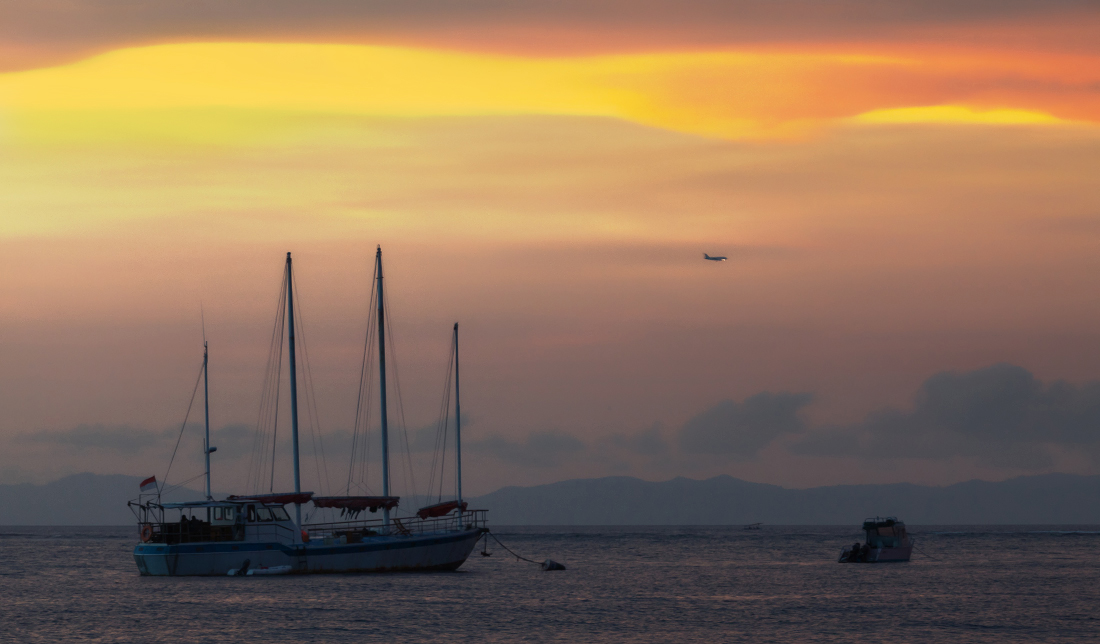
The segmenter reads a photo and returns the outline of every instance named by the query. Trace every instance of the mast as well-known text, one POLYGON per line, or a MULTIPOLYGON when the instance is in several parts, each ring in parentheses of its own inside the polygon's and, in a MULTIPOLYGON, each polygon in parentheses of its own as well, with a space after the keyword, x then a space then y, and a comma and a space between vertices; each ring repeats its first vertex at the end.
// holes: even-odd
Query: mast
MULTIPOLYGON (((382 261, 381 249, 379 244, 376 253, 377 299, 380 385, 381 425, 383 482, 383 496, 389 497, 390 491, 388 436, 387 395, 385 361, 385 324, 382 261)), ((384 525, 388 528, 390 521, 389 509, 384 507, 384 525)))
POLYGON ((212 500, 211 487, 210 464, 210 453, 215 450, 210 447, 209 401, 208 388, 208 343, 204 340, 204 356, 203 363, 204 385, 204 401, 205 423, 204 448, 205 462, 205 480, 206 496, 207 500, 212 500))
MULTIPOLYGON (((299 459, 298 422, 295 345, 295 330, 292 268, 291 253, 287 251, 286 269, 287 299, 289 334, 289 363, 292 435, 294 483, 294 493, 301 493, 299 459)), ((296 520, 299 527, 301 526, 301 503, 295 503, 296 520)))
POLYGON ((456 492, 458 504, 458 513, 461 517, 462 489, 461 452, 461 426, 460 403, 459 376, 459 354, 458 331, 458 324, 457 321, 454 325, 455 376, 455 406, 456 428, 455 440, 456 462, 456 492))

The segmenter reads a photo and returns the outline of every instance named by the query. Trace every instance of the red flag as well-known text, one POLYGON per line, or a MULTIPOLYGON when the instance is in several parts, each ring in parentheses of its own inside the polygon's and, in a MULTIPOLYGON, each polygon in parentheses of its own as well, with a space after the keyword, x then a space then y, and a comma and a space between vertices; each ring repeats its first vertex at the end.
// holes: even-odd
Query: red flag
POLYGON ((144 480, 140 484, 140 491, 145 492, 150 490, 155 491, 157 490, 157 484, 155 475, 144 480))

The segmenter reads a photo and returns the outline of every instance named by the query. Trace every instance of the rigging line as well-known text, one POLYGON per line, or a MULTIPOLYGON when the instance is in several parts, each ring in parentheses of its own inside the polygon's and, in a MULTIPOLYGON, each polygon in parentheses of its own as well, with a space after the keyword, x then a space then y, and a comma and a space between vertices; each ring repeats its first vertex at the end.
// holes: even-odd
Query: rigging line
POLYGON ((395 390, 397 395, 399 411, 404 441, 408 480, 406 482, 412 495, 416 497, 417 491, 415 481, 415 476, 412 465, 411 450, 409 446, 407 424, 405 416, 401 392, 397 356, 396 356, 394 327, 390 321, 388 298, 384 303, 386 322, 388 328, 390 329, 389 340, 393 369, 395 390))
POLYGON ((367 359, 364 366, 367 375, 366 386, 360 393, 364 396, 365 414, 361 428, 362 452, 360 463, 360 474, 358 482, 359 487, 371 494, 371 487, 369 481, 369 475, 373 442, 371 438, 371 432, 373 413, 375 409, 375 399, 372 394, 377 374, 371 368, 375 360, 375 353, 377 349, 376 341, 378 332, 377 318, 373 313, 377 306, 377 299, 376 280, 372 280, 372 288, 368 311, 367 359))
POLYGON ((294 289, 294 295, 298 308, 299 314, 296 319, 296 324, 302 352, 305 375, 306 412, 309 418, 312 445, 314 453, 314 463, 319 485, 323 485, 322 493, 331 490, 320 427, 319 412, 316 403, 316 397, 304 328, 304 317, 301 313, 300 292, 295 278, 294 289), (324 480, 321 476, 322 468, 324 469, 324 480))
POLYGON ((166 493, 180 488, 191 482, 196 480, 205 476, 205 471, 184 481, 180 483, 169 486, 164 486, 161 491, 162 495, 166 493))
MULTIPOLYGON (((355 418, 353 426, 353 432, 351 454, 346 491, 350 493, 355 467, 356 455, 358 446, 360 422, 363 411, 364 396, 363 391, 365 381, 368 376, 370 352, 373 324, 373 317, 370 313, 371 306, 374 302, 375 282, 372 278, 370 295, 368 303, 367 329, 360 372, 360 376, 355 418)), ((367 396, 369 406, 369 392, 367 396)))
MULTIPOLYGON (((450 367, 448 368, 447 388, 444 400, 444 414, 442 432, 442 448, 440 458, 440 477, 438 501, 442 501, 446 467, 447 441, 449 425, 450 398, 452 381, 450 367)), ((453 366, 454 358, 454 348, 452 339, 452 347, 451 366, 453 366)))
MULTIPOLYGON (((439 468, 440 472, 439 491, 436 502, 442 502, 442 492, 445 475, 447 433, 449 428, 449 415, 452 372, 454 361, 454 347, 452 339, 448 365, 444 380, 445 384, 443 395, 441 400, 440 419, 437 429, 437 438, 435 450, 433 454, 432 475, 434 480, 436 463, 436 458, 439 458, 439 468)), ((434 485, 429 487, 429 494, 434 489, 434 485)))
POLYGON ((274 330, 269 350, 265 371, 258 429, 261 434, 261 438, 256 455, 256 476, 255 489, 258 493, 263 490, 267 460, 266 455, 272 437, 268 429, 273 429, 272 419, 277 413, 278 403, 276 391, 280 374, 277 357, 280 353, 285 325, 283 314, 285 297, 285 282, 283 282, 277 302, 274 330))
POLYGON ((362 422, 363 408, 363 387, 366 381, 367 370, 370 363, 371 333, 373 316, 371 314, 371 307, 374 303, 374 280, 371 279, 371 295, 367 299, 366 331, 364 335, 363 346, 363 358, 359 368, 359 388, 356 392, 355 407, 355 420, 352 426, 351 449, 351 458, 348 464, 348 484, 345 489, 347 494, 351 494, 351 484, 355 477, 355 455, 359 454, 360 444, 360 427, 362 422))
POLYGON ((254 435, 253 448, 250 458, 246 489, 261 492, 262 485, 265 455, 267 450, 268 436, 266 429, 271 418, 270 402, 275 385, 272 379, 274 357, 282 342, 283 313, 285 294, 285 273, 276 302, 276 316, 273 327, 261 390, 261 398, 258 413, 256 431, 254 435))
POLYGON ((279 402, 281 393, 283 348, 284 344, 282 340, 286 333, 285 325, 287 301, 286 294, 288 284, 287 280, 290 275, 289 269, 284 272, 282 287, 281 307, 279 311, 279 325, 280 329, 276 368, 274 373, 275 387, 274 416, 271 440, 271 462, 269 486, 269 492, 273 492, 273 482, 275 469, 277 441, 277 435, 279 408, 279 402))
POLYGON ((183 435, 195 397, 205 369, 205 361, 200 369, 187 409, 183 423, 166 472, 163 481, 166 486, 168 479, 172 465, 183 435))
POLYGON ((428 489, 430 495, 435 489, 435 475, 438 464, 440 471, 439 494, 436 502, 441 502, 443 481, 445 477, 445 466, 446 436, 449 425, 449 417, 451 382, 451 377, 454 361, 454 345, 452 340, 450 356, 444 379, 445 383, 444 389, 436 425, 436 433, 428 489), (440 456, 441 450, 443 454, 442 460, 440 456))
POLYGON ((277 301, 275 329, 265 371, 265 397, 261 406, 262 417, 262 443, 257 458, 257 472, 256 491, 263 491, 265 480, 273 477, 274 457, 270 460, 271 476, 264 476, 268 471, 267 455, 269 443, 273 452, 276 444, 280 393, 281 389, 281 369, 282 355, 285 333, 286 285, 286 270, 280 283, 280 295, 277 301))
POLYGON ((375 409, 375 403, 372 395, 376 378, 376 374, 370 369, 370 365, 374 363, 375 349, 374 345, 377 334, 377 329, 375 325, 368 336, 368 341, 371 345, 368 357, 366 387, 361 394, 365 397, 365 413, 361 430, 361 449, 360 470, 358 482, 360 486, 370 490, 369 475, 373 442, 371 438, 371 429, 373 421, 373 413, 375 409))
POLYGON ((390 317, 389 299, 387 298, 384 303, 385 322, 390 331, 388 336, 394 387, 397 399, 400 423, 405 451, 406 462, 402 472, 403 483, 411 496, 418 496, 415 487, 415 478, 410 485, 410 477, 412 477, 411 454, 408 442, 408 434, 403 405, 403 399, 401 394, 399 372, 395 344, 395 333, 390 317))
POLYGON ((367 311, 367 323, 361 367, 355 418, 353 426, 353 440, 348 473, 347 488, 349 495, 353 483, 360 489, 365 487, 370 448, 369 431, 372 408, 373 374, 370 367, 373 363, 373 351, 376 322, 375 316, 371 315, 375 305, 375 279, 372 278, 367 311), (357 458, 359 463, 358 473, 356 467, 357 458))

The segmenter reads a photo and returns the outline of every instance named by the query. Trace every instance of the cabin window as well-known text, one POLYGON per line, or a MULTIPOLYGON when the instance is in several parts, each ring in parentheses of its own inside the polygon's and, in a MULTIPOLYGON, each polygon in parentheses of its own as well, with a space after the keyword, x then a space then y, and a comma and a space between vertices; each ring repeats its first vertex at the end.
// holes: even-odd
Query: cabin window
POLYGON ((213 516, 214 520, 219 520, 217 521, 223 520, 223 508, 219 507, 214 508, 213 516))
POLYGON ((224 507, 224 520, 229 521, 233 521, 235 513, 233 507, 224 507))
POLYGON ((247 508, 247 519, 250 523, 256 521, 255 506, 250 504, 247 508))
POLYGON ((288 521, 290 520, 289 516, 285 510, 281 506, 276 508, 271 508, 271 511, 276 521, 288 521))
POLYGON ((272 514, 270 509, 261 507, 262 508, 256 508, 256 520, 262 522, 268 522, 273 520, 272 514))

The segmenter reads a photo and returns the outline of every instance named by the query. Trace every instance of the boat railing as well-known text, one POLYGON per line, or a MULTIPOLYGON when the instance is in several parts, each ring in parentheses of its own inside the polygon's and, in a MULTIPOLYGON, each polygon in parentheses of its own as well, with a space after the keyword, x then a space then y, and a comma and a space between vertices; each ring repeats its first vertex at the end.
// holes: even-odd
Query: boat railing
POLYGON ((171 544, 206 542, 237 541, 243 539, 243 532, 239 526, 223 526, 213 525, 204 521, 182 521, 178 522, 146 522, 139 525, 142 540, 146 542, 171 544))
POLYGON ((146 522, 138 525, 143 542, 160 543, 171 545, 191 543, 239 541, 274 542, 289 544, 295 543, 295 529, 276 523, 221 525, 212 525, 208 522, 187 520, 176 522, 146 522))
POLYGON ((277 542, 287 544, 292 544, 296 542, 294 529, 278 523, 260 523, 256 524, 247 524, 245 528, 245 540, 249 541, 264 542, 268 543, 273 542, 277 542))
POLYGON ((452 532, 477 529, 488 529, 487 510, 468 510, 460 514, 456 513, 447 516, 422 519, 415 516, 410 517, 392 518, 387 529, 383 519, 353 520, 336 522, 308 523, 304 525, 303 530, 311 540, 346 539, 349 544, 361 541, 363 537, 380 535, 409 536, 431 533, 452 532))

